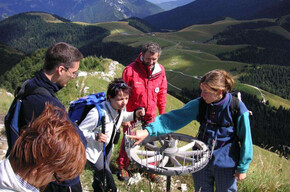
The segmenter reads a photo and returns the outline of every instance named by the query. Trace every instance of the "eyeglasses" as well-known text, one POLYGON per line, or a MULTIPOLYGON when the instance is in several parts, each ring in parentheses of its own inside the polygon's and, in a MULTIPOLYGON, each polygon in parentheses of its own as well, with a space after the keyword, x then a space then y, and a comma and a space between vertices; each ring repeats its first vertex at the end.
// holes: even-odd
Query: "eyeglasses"
POLYGON ((78 77, 79 71, 71 72, 68 67, 63 66, 66 70, 67 71, 69 72, 72 77, 78 77))
POLYGON ((57 176, 56 172, 54 172, 53 175, 57 183, 61 183, 60 179, 61 178, 57 176))

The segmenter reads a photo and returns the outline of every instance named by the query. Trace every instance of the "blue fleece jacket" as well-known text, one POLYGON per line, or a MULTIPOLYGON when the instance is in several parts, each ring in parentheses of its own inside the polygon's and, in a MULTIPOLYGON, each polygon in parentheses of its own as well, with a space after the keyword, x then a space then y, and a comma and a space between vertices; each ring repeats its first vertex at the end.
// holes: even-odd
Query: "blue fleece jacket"
MULTIPOLYGON (((197 118, 198 113, 199 109, 199 104, 200 98, 198 98, 189 102, 182 108, 171 111, 168 113, 158 116, 153 123, 149 124, 146 128, 151 136, 156 136, 171 133, 178 130, 197 118)), ((240 109, 239 116, 237 122, 237 129, 236 134, 240 143, 240 146, 238 150, 234 151, 234 153, 237 153, 238 158, 236 164, 237 170, 241 173, 246 172, 252 159, 253 155, 253 151, 251 134, 249 118, 249 113, 244 103, 240 101, 239 103, 240 109)), ((210 107, 216 107, 217 111, 217 117, 220 124, 224 124, 224 121, 231 121, 229 106, 232 95, 228 93, 219 103, 206 104, 210 107)), ((219 154, 217 150, 222 150, 227 146, 223 146, 218 149, 214 151, 214 156, 216 155, 215 161, 219 161, 215 165, 219 167, 221 162, 225 164, 228 162, 217 158, 219 154)), ((219 137, 226 133, 227 133, 226 128, 224 128, 224 132, 220 131, 222 132, 217 136, 219 137)), ((226 159, 231 158, 228 152, 226 159)))

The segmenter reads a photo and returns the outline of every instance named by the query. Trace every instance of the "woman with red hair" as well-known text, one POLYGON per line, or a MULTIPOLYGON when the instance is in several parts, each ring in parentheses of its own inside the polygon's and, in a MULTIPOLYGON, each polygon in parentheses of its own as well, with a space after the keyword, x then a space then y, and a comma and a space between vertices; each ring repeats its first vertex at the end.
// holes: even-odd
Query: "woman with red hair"
POLYGON ((54 107, 53 105, 46 104, 45 110, 43 112, 36 120, 29 124, 17 140, 9 156, 4 160, 0 162, 0 189, 7 191, 20 191, 24 192, 31 191, 43 191, 48 183, 55 181, 60 182, 74 178, 80 174, 84 168, 86 161, 85 149, 77 132, 69 119, 68 120, 64 110, 58 107, 54 107))

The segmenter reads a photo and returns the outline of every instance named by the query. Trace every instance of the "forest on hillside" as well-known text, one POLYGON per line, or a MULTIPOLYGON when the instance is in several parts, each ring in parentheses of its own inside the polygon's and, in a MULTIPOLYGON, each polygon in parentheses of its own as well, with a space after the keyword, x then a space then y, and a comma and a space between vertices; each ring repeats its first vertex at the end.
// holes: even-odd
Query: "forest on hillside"
POLYGON ((235 61, 254 64, 266 64, 279 65, 290 66, 290 50, 286 50, 270 48, 265 48, 253 46, 247 46, 247 47, 235 50, 235 51, 223 53, 217 55, 221 60, 234 61, 235 61))
POLYGON ((285 66, 263 65, 255 65, 249 69, 247 69, 246 73, 239 78, 239 80, 243 83, 245 83, 253 85, 267 91, 286 99, 290 100, 290 68, 285 66))
POLYGON ((270 27, 279 27, 278 22, 256 21, 258 22, 247 22, 229 26, 222 32, 216 34, 209 40, 207 42, 215 41, 218 45, 230 45, 249 44, 250 46, 230 52, 227 52, 217 55, 220 59, 225 60, 237 61, 242 62, 256 64, 268 64, 290 66, 290 40, 281 35, 265 30, 270 27))
MULTIPOLYGON (((37 15, 20 14, 15 16, 10 20, 8 19, 0 22, 0 42, 4 43, 9 46, 27 53, 31 53, 41 48, 46 48, 56 42, 66 42, 75 46, 86 56, 93 55, 110 58, 118 61, 124 65, 128 65, 130 62, 134 61, 140 51, 139 47, 135 48, 115 42, 102 42, 103 39, 111 33, 107 30, 100 27, 89 25, 81 25, 68 22, 61 23, 45 22, 41 16, 37 15)), ((137 25, 137 20, 134 24, 137 25)))
MULTIPOLYGON (((10 70, 6 72, 2 75, 0 75, 0 87, 3 88, 12 93, 14 93, 14 90, 19 86, 26 80, 34 76, 36 72, 37 72, 42 68, 46 49, 40 49, 35 52, 27 56, 16 65, 10 70)), ((81 61, 79 70, 88 71, 95 70, 100 71, 104 71, 104 66, 101 65, 101 60, 103 60, 104 59, 102 57, 90 56, 87 57, 86 57, 81 61)))
MULTIPOLYGON (((251 128, 253 143, 261 147, 280 154, 286 157, 290 156, 289 155, 290 149, 290 143, 289 136, 290 138, 289 125, 290 109, 286 109, 280 106, 278 109, 262 103, 257 97, 247 93, 241 91, 242 99, 249 110, 253 112, 253 114, 250 118, 251 128)), ((200 90, 198 89, 189 90, 185 88, 181 90, 181 95, 177 95, 177 94, 173 92, 168 92, 172 95, 176 97, 185 103, 189 102, 190 100, 195 98, 200 97, 200 90)))
POLYGON ((24 57, 24 53, 21 52, 13 49, 0 43, 0 67, 0 75, 4 73, 4 72, 9 70, 24 57))
POLYGON ((0 23, 0 41, 16 49, 29 53, 34 51, 40 48, 47 48, 53 43, 61 41, 66 42, 72 44, 77 47, 81 47, 89 42, 94 41, 99 41, 110 33, 104 29, 99 27, 93 26, 78 25, 70 22, 61 23, 45 22, 41 16, 35 15, 18 15, 13 18, 5 20, 0 23))
POLYGON ((131 17, 131 18, 124 20, 129 22, 128 23, 128 24, 133 27, 145 33, 156 32, 160 32, 161 30, 155 27, 146 21, 138 18, 136 17, 131 17))

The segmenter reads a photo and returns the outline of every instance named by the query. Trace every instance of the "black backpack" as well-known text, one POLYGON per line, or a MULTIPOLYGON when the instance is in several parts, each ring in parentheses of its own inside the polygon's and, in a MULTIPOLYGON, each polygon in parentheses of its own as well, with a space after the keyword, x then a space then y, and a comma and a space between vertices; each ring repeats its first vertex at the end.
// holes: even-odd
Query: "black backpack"
POLYGON ((51 96, 50 92, 46 89, 42 87, 38 87, 34 89, 25 89, 25 87, 29 80, 26 80, 22 85, 15 90, 15 97, 12 103, 4 120, 6 134, 7 138, 8 146, 8 151, 6 155, 6 156, 9 155, 12 148, 20 134, 19 119, 20 111, 22 103, 22 100, 29 95, 39 94, 51 96))

